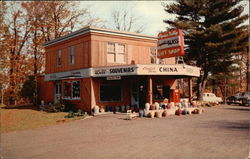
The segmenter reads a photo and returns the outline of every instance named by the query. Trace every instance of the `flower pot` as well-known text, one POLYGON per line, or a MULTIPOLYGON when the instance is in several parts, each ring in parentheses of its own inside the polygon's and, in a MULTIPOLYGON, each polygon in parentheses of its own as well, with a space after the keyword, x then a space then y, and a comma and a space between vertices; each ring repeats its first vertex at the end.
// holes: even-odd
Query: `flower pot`
POLYGON ((176 111, 176 115, 181 116, 182 112, 182 110, 181 109, 177 109, 176 111))
POLYGON ((159 118, 163 117, 162 116, 162 112, 161 111, 157 111, 156 113, 156 117, 159 118))
POLYGON ((162 117, 166 117, 167 116, 167 112, 165 111, 162 112, 162 117))
POLYGON ((188 113, 188 112, 185 108, 182 112, 183 115, 187 115, 188 113))
POLYGON ((150 113, 150 117, 153 118, 155 117, 155 111, 151 111, 150 113))

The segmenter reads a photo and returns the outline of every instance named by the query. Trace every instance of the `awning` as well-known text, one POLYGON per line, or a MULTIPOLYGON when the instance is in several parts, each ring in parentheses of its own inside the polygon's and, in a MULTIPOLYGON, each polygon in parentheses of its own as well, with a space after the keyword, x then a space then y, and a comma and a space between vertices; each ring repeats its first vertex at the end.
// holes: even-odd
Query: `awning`
POLYGON ((110 66, 104 67, 96 67, 84 69, 75 70, 71 71, 54 73, 48 74, 45 75, 45 79, 46 81, 53 80, 59 80, 68 76, 68 77, 72 77, 72 75, 75 77, 83 78, 94 77, 102 77, 117 76, 121 76, 142 75, 154 75, 175 76, 175 78, 194 77, 199 77, 201 68, 183 64, 163 65, 159 64, 136 64, 134 65, 110 66))

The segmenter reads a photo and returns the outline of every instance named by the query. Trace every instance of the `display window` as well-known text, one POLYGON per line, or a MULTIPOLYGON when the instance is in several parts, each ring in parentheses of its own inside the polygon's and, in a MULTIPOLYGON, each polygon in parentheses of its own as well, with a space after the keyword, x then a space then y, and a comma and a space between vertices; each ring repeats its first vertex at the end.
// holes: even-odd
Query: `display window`
POLYGON ((122 99, 122 90, 120 85, 101 85, 100 88, 100 101, 105 102, 114 102, 121 101, 122 99))
POLYGON ((66 99, 80 99, 80 81, 67 81, 63 83, 63 98, 66 99))

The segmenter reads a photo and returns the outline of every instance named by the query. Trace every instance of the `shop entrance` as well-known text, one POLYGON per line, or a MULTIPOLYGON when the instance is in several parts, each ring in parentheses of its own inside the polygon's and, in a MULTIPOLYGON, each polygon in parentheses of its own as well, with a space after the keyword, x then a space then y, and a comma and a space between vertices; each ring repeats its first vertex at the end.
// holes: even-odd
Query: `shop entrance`
POLYGON ((131 86, 131 105, 136 105, 140 107, 138 108, 143 108, 145 107, 146 99, 146 93, 147 89, 145 80, 135 80, 137 81, 132 81, 131 86))

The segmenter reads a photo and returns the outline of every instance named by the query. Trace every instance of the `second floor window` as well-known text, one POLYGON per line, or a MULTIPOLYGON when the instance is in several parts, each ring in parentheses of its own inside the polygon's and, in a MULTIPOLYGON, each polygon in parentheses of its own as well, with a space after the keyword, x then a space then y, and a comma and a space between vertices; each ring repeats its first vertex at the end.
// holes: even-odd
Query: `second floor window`
POLYGON ((62 55, 62 50, 60 49, 58 50, 57 61, 57 66, 61 66, 61 62, 62 58, 61 59, 62 55))
POLYGON ((107 57, 107 61, 110 63, 125 63, 125 46, 124 44, 116 43, 108 43, 107 57))
POLYGON ((76 46, 70 46, 69 49, 70 49, 69 60, 69 64, 73 65, 74 63, 75 47, 76 46))

